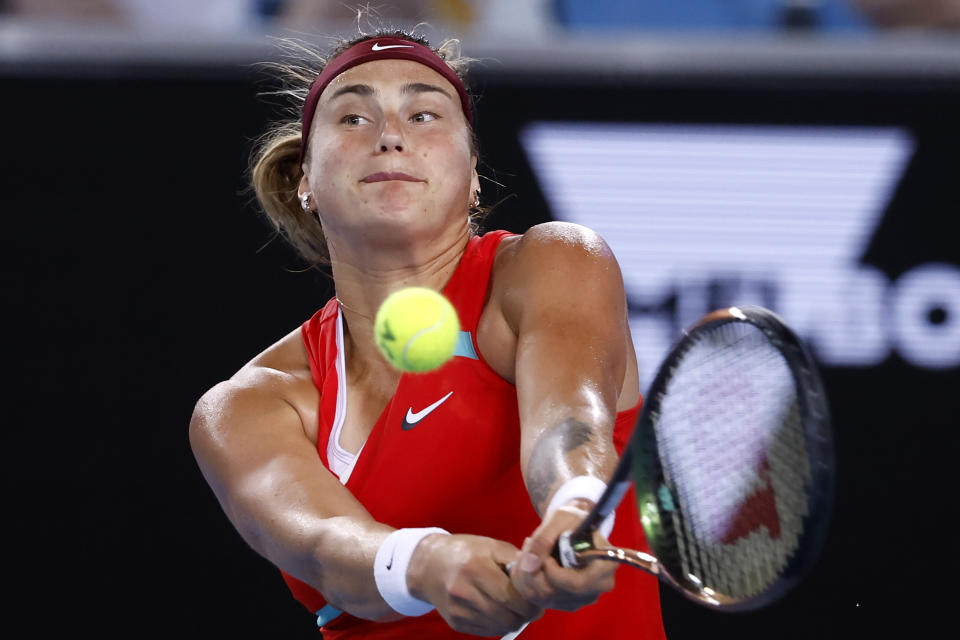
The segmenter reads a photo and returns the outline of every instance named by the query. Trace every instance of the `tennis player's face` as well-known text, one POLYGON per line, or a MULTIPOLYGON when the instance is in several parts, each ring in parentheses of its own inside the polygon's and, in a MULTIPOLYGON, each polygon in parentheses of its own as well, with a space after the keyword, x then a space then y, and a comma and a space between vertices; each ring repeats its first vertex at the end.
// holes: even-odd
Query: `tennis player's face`
POLYGON ((311 130, 307 177, 328 237, 359 230, 367 238, 376 233, 416 233, 451 224, 463 226, 478 183, 468 126, 455 88, 438 73, 418 63, 404 60, 384 60, 361 64, 344 72, 326 87, 320 99, 311 130))

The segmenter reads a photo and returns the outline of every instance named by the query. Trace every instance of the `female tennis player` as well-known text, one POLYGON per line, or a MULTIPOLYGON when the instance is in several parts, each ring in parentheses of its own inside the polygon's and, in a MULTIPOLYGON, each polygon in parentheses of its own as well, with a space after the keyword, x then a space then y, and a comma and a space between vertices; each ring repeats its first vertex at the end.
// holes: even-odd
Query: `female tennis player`
MULTIPOLYGON (((451 638, 504 635, 530 622, 522 638, 621 637, 663 637, 656 578, 601 562, 576 570, 562 568, 550 554, 560 533, 574 528, 598 498, 630 433, 641 402, 620 269, 605 242, 588 229, 558 222, 536 226, 520 236, 498 231, 478 235, 474 219, 480 195, 472 111, 455 42, 434 50, 422 39, 397 32, 362 37, 341 46, 307 77, 303 65, 294 69, 309 83, 300 119, 268 134, 256 158, 252 181, 265 212, 308 261, 329 263, 337 293, 315 315, 201 397, 190 424, 190 440, 199 465, 232 523, 250 546, 280 568, 294 596, 315 614, 326 638, 451 638), (426 374, 402 374, 388 364, 375 345, 372 321, 381 302, 393 291, 406 286, 428 287, 443 293, 456 307, 463 331, 455 356, 441 368, 426 374)), ((644 549, 634 501, 628 498, 603 530, 613 543, 644 549)))

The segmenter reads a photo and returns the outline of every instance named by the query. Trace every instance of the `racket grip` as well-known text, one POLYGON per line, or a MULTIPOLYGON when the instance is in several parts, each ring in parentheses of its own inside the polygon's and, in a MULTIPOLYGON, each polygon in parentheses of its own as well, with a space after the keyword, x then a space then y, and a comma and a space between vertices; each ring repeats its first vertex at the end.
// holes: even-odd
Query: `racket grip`
POLYGON ((560 536, 554 549, 553 554, 559 564, 565 568, 575 568, 580 566, 573 545, 571 541, 572 531, 565 531, 560 536))

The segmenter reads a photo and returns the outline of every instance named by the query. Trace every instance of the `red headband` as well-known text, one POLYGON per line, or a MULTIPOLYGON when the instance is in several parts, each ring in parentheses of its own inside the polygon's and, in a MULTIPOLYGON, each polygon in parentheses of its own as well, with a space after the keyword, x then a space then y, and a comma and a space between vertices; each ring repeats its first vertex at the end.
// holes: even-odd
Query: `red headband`
POLYGON ((414 61, 424 65, 439 73, 455 87, 459 95, 463 112, 472 126, 472 115, 469 104, 469 97, 463 84, 454 71, 435 53, 428 47, 410 40, 394 37, 382 37, 363 41, 347 49, 331 61, 313 83, 305 101, 302 124, 300 164, 303 163, 310 128, 320 96, 325 88, 336 76, 353 67, 370 61, 386 59, 401 59, 414 61))

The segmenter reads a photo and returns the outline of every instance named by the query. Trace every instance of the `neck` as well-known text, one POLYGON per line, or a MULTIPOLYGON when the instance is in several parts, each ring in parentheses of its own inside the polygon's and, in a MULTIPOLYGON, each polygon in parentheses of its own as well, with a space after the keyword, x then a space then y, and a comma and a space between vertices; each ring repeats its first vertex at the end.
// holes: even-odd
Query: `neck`
POLYGON ((469 228, 465 225, 462 232, 452 233, 421 245, 377 250, 361 256, 355 249, 346 256, 342 250, 338 250, 337 243, 330 243, 331 268, 337 296, 345 321, 345 334, 357 355, 373 353, 375 349, 373 330, 374 320, 380 305, 387 296, 399 289, 413 286, 426 287, 440 292, 456 270, 470 237, 469 228))

